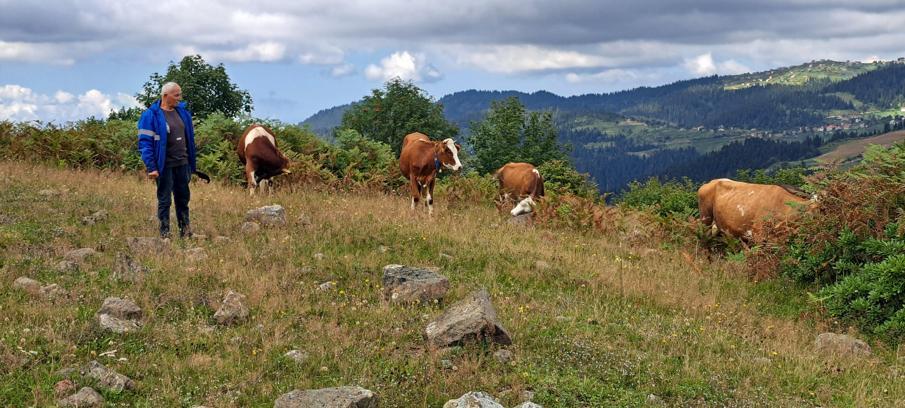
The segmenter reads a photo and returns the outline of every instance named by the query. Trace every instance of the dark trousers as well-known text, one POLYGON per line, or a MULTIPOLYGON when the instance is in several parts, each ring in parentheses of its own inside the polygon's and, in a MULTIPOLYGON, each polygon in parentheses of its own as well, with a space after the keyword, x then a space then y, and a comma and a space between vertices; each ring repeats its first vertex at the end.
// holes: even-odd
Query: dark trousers
POLYGON ((181 236, 190 234, 189 223, 189 209, 188 204, 190 200, 190 195, 189 182, 191 178, 190 165, 181 165, 183 166, 167 167, 162 171, 157 179, 157 191, 158 209, 157 213, 160 224, 160 234, 165 237, 170 235, 170 205, 174 198, 175 201, 175 208, 177 221, 181 236))

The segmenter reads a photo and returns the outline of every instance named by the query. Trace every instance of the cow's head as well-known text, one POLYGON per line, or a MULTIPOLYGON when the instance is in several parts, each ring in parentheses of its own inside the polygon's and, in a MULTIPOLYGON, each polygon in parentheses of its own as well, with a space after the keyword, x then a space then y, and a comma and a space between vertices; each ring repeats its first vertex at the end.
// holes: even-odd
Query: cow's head
POLYGON ((462 168, 462 165, 457 154, 462 147, 453 140, 454 139, 448 138, 439 143, 437 157, 441 164, 446 168, 453 171, 456 171, 462 168))
POLYGON ((518 216, 524 214, 530 213, 535 205, 536 205, 531 196, 528 197, 519 202, 510 212, 512 216, 518 216))

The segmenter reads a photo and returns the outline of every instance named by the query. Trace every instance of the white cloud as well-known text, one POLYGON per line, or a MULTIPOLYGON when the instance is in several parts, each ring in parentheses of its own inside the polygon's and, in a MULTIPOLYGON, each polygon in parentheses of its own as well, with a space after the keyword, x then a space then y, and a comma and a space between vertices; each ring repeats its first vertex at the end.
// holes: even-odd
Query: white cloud
POLYGON ((139 106, 135 98, 130 95, 119 93, 113 96, 104 93, 96 89, 91 89, 77 96, 66 91, 58 90, 52 96, 38 93, 29 88, 14 84, 0 85, 0 120, 26 121, 35 120, 62 122, 78 120, 92 116, 104 118, 113 110, 123 107, 134 107, 139 106))
POLYGON ((225 62, 272 62, 279 61, 284 59, 287 51, 286 46, 277 42, 270 41, 266 42, 248 44, 244 47, 237 49, 212 49, 200 50, 192 46, 180 46, 176 47, 176 51, 184 55, 193 54, 199 54, 208 61, 225 62))
POLYGON ((474 66, 487 71, 501 73, 514 73, 551 70, 600 67, 608 65, 611 61, 599 55, 568 50, 562 50, 546 48, 530 45, 504 45, 506 46, 472 47, 449 47, 450 52, 457 54, 458 63, 474 66))
POLYGON ((350 75, 354 73, 355 69, 354 65, 350 64, 343 64, 332 67, 330 71, 330 75, 334 77, 342 77, 350 75))
POLYGON ((718 63, 714 61, 712 53, 708 53, 702 54, 690 59, 686 59, 683 65, 686 69, 692 73, 703 76, 707 76, 716 74, 725 75, 731 75, 745 73, 752 70, 741 63, 731 59, 718 63))
POLYGON ((46 62, 54 64, 65 65, 71 65, 75 62, 75 58, 69 57, 64 45, 58 44, 29 43, 25 42, 10 42, 0 41, 0 61, 46 62))
POLYGON ((385 81, 394 78, 399 78, 403 80, 433 82, 442 78, 442 74, 434 67, 427 63, 423 54, 413 54, 406 51, 396 52, 384 58, 380 61, 380 65, 371 64, 366 67, 364 73, 368 79, 385 81))
POLYGON ((577 73, 571 72, 566 74, 565 79, 570 83, 596 82, 609 83, 625 82, 639 79, 639 75, 635 71, 620 69, 610 69, 594 73, 577 73))

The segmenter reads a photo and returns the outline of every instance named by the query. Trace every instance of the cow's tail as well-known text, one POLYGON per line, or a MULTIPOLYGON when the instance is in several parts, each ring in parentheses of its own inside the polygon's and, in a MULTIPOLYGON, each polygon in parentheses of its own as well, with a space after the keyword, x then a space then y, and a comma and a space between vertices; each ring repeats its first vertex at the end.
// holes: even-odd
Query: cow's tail
POLYGON ((545 195, 544 184, 544 179, 537 169, 532 169, 535 174, 535 195, 538 197, 542 197, 545 195))

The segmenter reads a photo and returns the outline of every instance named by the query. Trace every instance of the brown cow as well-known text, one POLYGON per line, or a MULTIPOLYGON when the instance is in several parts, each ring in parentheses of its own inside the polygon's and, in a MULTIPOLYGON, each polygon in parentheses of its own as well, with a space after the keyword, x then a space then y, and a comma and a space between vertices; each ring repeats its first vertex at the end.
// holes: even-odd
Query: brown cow
POLYGON ((257 124, 252 124, 246 128, 242 136, 238 141, 236 149, 240 160, 245 166, 245 172, 249 193, 253 195, 257 186, 261 183, 262 187, 267 186, 269 191, 273 191, 269 181, 273 176, 291 173, 287 168, 289 162, 288 158, 277 149, 273 132, 265 126, 257 124))
POLYGON ((501 195, 505 202, 511 195, 517 200, 522 200, 509 212, 514 216, 531 212, 532 208, 535 204, 534 199, 544 195, 544 179, 537 169, 531 164, 510 162, 500 168, 493 176, 498 180, 501 195))
POLYGON ((432 206, 433 202, 432 195, 436 177, 443 167, 453 171, 459 170, 462 166, 457 154, 461 147, 451 137, 441 141, 432 141, 424 134, 416 132, 405 135, 399 160, 400 169, 403 176, 409 179, 412 198, 411 208, 414 210, 425 189, 427 189, 426 198, 429 214, 432 214, 432 206))
POLYGON ((772 218, 782 221, 790 219, 799 214, 799 206, 813 201, 798 196, 783 186, 745 183, 723 178, 710 181, 698 189, 700 219, 706 225, 713 224, 713 228, 735 237, 750 239, 763 228, 763 221, 772 218))

